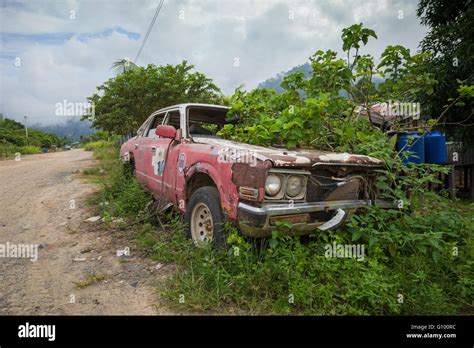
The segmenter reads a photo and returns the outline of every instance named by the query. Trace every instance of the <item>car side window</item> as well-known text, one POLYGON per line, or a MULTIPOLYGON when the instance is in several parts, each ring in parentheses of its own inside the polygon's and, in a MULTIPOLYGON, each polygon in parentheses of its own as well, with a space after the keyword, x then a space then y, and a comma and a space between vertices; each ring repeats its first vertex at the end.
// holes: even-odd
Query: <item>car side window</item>
POLYGON ((163 120, 166 115, 164 114, 159 114, 154 117, 154 119, 150 122, 150 126, 146 135, 146 137, 151 138, 158 138, 158 137, 155 133, 157 126, 162 124, 163 120))
POLYGON ((179 129, 180 127, 180 115, 179 111, 171 111, 173 112, 169 112, 165 118, 163 124, 166 125, 172 125, 175 129, 179 129))
POLYGON ((147 128, 147 126, 149 123, 149 119, 147 119, 140 127, 137 131, 136 134, 137 137, 141 137, 145 135, 144 134, 147 128))
POLYGON ((191 137, 196 136, 216 136, 217 131, 222 127, 217 124, 205 122, 190 121, 188 131, 191 137))

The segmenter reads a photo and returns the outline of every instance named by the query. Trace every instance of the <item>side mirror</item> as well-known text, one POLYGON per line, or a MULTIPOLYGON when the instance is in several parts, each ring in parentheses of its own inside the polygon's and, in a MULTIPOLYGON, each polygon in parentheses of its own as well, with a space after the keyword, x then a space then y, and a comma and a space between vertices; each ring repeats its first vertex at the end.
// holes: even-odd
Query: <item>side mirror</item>
POLYGON ((155 133, 156 135, 164 138, 168 138, 175 139, 177 130, 173 126, 169 125, 160 125, 156 127, 155 133))

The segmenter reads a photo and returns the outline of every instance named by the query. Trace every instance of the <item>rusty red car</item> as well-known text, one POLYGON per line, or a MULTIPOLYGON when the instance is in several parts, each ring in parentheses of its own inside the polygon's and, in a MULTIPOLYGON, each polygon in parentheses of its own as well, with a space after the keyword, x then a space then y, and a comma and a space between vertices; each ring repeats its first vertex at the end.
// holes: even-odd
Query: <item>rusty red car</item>
POLYGON ((144 188, 183 215, 187 224, 189 236, 197 243, 207 241, 220 246, 224 241, 224 224, 227 220, 236 225, 242 234, 255 237, 269 236, 279 222, 288 221, 291 225, 290 233, 305 234, 338 228, 355 209, 372 205, 387 207, 391 204, 378 198, 375 182, 377 174, 376 169, 383 168, 383 162, 369 156, 308 150, 290 150, 274 147, 262 147, 221 139, 216 133, 226 124, 238 123, 238 119, 229 119, 227 106, 190 103, 172 106, 153 112, 138 130, 136 135, 121 146, 120 154, 122 161, 132 168, 138 180, 144 188))

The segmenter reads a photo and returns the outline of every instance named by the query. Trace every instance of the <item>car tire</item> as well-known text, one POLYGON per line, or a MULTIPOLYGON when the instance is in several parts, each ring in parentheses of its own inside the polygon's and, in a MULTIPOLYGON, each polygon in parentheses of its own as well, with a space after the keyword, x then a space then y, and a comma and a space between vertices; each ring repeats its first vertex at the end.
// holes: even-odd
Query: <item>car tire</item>
POLYGON ((187 206, 185 216, 185 220, 187 227, 188 235, 195 243, 198 246, 203 243, 210 243, 215 247, 221 247, 225 244, 224 231, 224 218, 221 207, 219 192, 215 187, 210 186, 206 186, 198 189, 192 194, 187 206))

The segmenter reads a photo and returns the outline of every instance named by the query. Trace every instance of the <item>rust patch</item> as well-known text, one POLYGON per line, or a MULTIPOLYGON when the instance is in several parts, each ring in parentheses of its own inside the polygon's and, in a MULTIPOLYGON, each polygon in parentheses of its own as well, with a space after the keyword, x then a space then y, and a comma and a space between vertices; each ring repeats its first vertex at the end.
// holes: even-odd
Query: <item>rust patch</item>
POLYGON ((231 216, 232 216, 233 210, 234 209, 233 205, 230 205, 222 204, 222 210, 224 215, 228 218, 231 216))
POLYGON ((310 215, 307 213, 303 214, 283 215, 278 216, 274 216, 270 218, 270 224, 274 225, 276 221, 277 222, 284 222, 282 221, 288 222, 293 224, 296 223, 308 223, 310 220, 310 215))
POLYGON ((237 187, 244 186, 256 188, 264 187, 268 169, 272 166, 271 162, 267 161, 257 161, 257 166, 251 166, 247 163, 234 163, 232 166, 232 181, 237 187))

